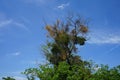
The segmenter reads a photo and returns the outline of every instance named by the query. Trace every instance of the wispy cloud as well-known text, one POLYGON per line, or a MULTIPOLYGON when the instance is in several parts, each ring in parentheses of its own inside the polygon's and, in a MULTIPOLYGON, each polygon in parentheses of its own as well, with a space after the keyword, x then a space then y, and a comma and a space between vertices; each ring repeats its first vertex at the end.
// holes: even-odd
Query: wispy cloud
POLYGON ((14 26, 15 24, 16 26, 21 28, 29 32, 31 31, 22 23, 14 22, 13 21, 14 26))
POLYGON ((14 52, 16 53, 14 53, 10 54, 14 56, 18 56, 22 53, 18 52, 14 52))
POLYGON ((67 4, 61 4, 58 6, 57 7, 57 8, 62 10, 66 7, 69 6, 69 3, 65 3, 67 4))
POLYGON ((25 24, 25 23, 12 19, 13 18, 8 19, 8 18, 5 14, 0 12, 0 29, 8 27, 13 27, 13 26, 22 28, 23 29, 27 31, 30 31, 25 24))
POLYGON ((9 53, 5 55, 7 56, 17 56, 21 55, 21 52, 17 51, 19 52, 9 53))
POLYGON ((12 23, 12 19, 7 19, 6 15, 4 13, 0 12, 0 28, 4 27, 12 23))
POLYGON ((15 21, 11 19, 7 20, 0 21, 0 28, 8 27, 9 26, 13 25, 17 27, 19 27, 29 32, 30 32, 30 31, 24 23, 22 23, 15 21))
POLYGON ((110 53, 119 47, 120 47, 120 45, 115 45, 117 46, 113 46, 111 49, 107 50, 106 54, 110 53))
POLYGON ((24 23, 31 24, 31 21, 23 16, 22 15, 21 19, 24 23))
POLYGON ((120 44, 120 36, 118 35, 100 35, 102 36, 98 35, 99 36, 95 35, 97 36, 94 35, 92 36, 91 37, 89 41, 88 39, 88 43, 95 44, 120 44))
POLYGON ((12 23, 13 22, 10 18, 10 20, 0 21, 0 28, 4 27, 12 23))

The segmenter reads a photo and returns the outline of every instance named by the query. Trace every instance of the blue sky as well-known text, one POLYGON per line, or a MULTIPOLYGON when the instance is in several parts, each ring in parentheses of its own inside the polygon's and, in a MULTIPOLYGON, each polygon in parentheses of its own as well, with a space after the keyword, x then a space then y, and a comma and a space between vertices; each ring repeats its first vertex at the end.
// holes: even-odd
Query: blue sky
POLYGON ((119 25, 120 17, 120 1, 118 0, 0 0, 0 77, 3 76, 14 76, 19 80, 24 79, 21 76, 20 72, 24 71, 27 68, 31 67, 35 67, 40 63, 46 63, 44 55, 43 57, 43 53, 41 50, 41 45, 44 45, 46 42, 46 35, 47 35, 44 27, 45 25, 44 21, 45 22, 49 24, 50 24, 54 23, 56 19, 64 19, 66 16, 68 12, 78 13, 84 18, 90 20, 89 26, 89 30, 90 30, 88 35, 89 39, 86 44, 85 46, 80 47, 79 51, 79 55, 83 58, 82 59, 88 60, 92 60, 97 63, 100 64, 107 64, 111 66, 111 67, 116 66, 120 64, 120 23, 119 25))

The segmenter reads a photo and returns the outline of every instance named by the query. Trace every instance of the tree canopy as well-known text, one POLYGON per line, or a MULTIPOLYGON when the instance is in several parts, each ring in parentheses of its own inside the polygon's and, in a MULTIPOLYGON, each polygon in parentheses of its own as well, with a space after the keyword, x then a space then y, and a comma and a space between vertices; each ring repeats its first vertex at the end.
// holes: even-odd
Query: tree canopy
POLYGON ((70 65, 75 64, 73 63, 81 62, 80 57, 76 55, 73 54, 77 53, 77 49, 76 45, 84 46, 82 45, 84 45, 86 40, 87 40, 85 36, 87 34, 88 30, 87 24, 86 26, 85 24, 81 19, 81 18, 74 19, 73 17, 68 17, 66 22, 63 22, 59 20, 58 19, 54 25, 46 25, 46 30, 48 31, 49 35, 48 35, 50 39, 51 37, 52 41, 47 43, 46 47, 48 48, 43 50, 48 61, 53 64, 56 65, 60 64, 58 63, 64 61, 65 61, 70 65))
POLYGON ((120 66, 115 67, 110 69, 108 65, 98 65, 94 63, 91 61, 86 61, 82 60, 80 56, 78 55, 77 54, 78 47, 76 46, 84 46, 87 39, 87 37, 86 36, 89 31, 88 26, 86 25, 84 20, 79 17, 68 17, 66 21, 64 22, 63 22, 59 20, 56 21, 55 24, 51 25, 46 25, 46 29, 48 32, 48 39, 51 39, 46 43, 48 44, 43 47, 43 51, 46 57, 46 58, 49 62, 49 64, 41 65, 40 64, 39 68, 34 68, 26 69, 26 71, 22 74, 26 74, 32 80, 36 79, 34 78, 36 77, 41 80, 119 80, 120 78, 120 66))
MULTIPOLYGON (((88 40, 86 36, 88 33, 89 32, 88 25, 86 25, 85 21, 79 17, 75 17, 71 16, 73 17, 68 17, 66 21, 56 20, 55 24, 51 25, 48 25, 48 23, 45 27, 48 32, 48 36, 47 36, 49 40, 43 47, 43 51, 46 58, 49 63, 47 63, 43 65, 39 65, 39 67, 37 68, 30 68, 25 70, 22 74, 26 75, 27 79, 30 80, 35 80, 36 78, 40 80, 120 80, 120 66, 115 67, 111 68, 110 69, 108 65, 98 65, 92 62, 93 61, 88 61, 82 60, 80 56, 76 53, 78 53, 78 46, 84 46, 87 40, 88 40)), ((13 80, 11 79, 5 79, 4 77, 4 80, 13 80)))

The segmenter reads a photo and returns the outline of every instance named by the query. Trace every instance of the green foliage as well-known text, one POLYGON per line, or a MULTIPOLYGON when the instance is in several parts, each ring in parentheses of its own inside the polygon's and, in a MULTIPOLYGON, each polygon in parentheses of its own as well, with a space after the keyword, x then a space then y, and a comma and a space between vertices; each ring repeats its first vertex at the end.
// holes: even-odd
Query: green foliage
POLYGON ((77 37, 77 41, 79 45, 84 45, 86 40, 84 37, 77 37))
MULTIPOLYGON (((41 80, 119 80, 120 78, 120 66, 115 67, 110 69, 107 65, 103 65, 99 66, 90 62, 87 62, 87 65, 86 62, 86 61, 79 65, 74 65, 70 66, 69 64, 64 61, 65 62, 60 62, 58 66, 57 67, 49 64, 50 65, 40 65, 40 67, 38 68, 32 68, 28 69, 24 72, 25 76, 26 74, 29 75, 27 74, 31 75, 28 77, 31 78, 31 76, 34 77, 36 77, 40 79, 41 80)), ((35 80, 33 79, 27 79, 30 80, 35 80)))
POLYGON ((108 65, 101 65, 99 69, 94 73, 92 78, 90 79, 99 80, 119 80, 120 78, 120 66, 115 67, 110 69, 108 65))
MULTIPOLYGON (((98 65, 94 63, 91 61, 86 61, 82 60, 80 56, 74 53, 77 53, 77 47, 78 45, 81 46, 85 45, 85 41, 87 40, 86 35, 88 32, 88 27, 87 27, 82 19, 78 17, 79 18, 68 17, 67 21, 65 22, 64 23, 59 20, 58 19, 54 25, 47 25, 46 27, 46 31, 47 29, 49 36, 49 40, 50 38, 51 42, 48 42, 47 45, 43 46, 43 52, 44 52, 46 57, 49 62, 48 64, 43 65, 39 65, 38 68, 30 68, 25 70, 22 74, 26 75, 27 79, 30 80, 37 80, 35 79, 44 80, 120 80, 120 65, 116 67, 111 68, 110 69, 108 65, 98 65)), ((1 79, 6 80, 15 80, 14 78, 10 77, 4 77, 1 79)))
POLYGON ((68 17, 67 21, 63 23, 64 22, 60 22, 58 19, 54 25, 48 25, 46 26, 46 30, 47 30, 49 34, 49 38, 53 40, 52 42, 48 42, 48 44, 46 46, 48 47, 43 50, 45 53, 47 60, 51 63, 55 65, 58 65, 59 63, 60 62, 65 61, 69 64, 71 65, 72 63, 71 64, 71 59, 73 59, 73 57, 76 58, 78 57, 74 57, 74 53, 77 53, 77 49, 76 45, 80 45, 81 46, 85 44, 86 38, 85 36, 88 31, 88 27, 84 24, 85 23, 81 21, 83 20, 79 18, 79 17, 75 19, 75 18, 68 17))
POLYGON ((14 78, 10 77, 3 77, 2 80, 16 80, 14 78))
POLYGON ((83 23, 85 22, 81 20, 83 19, 78 18, 68 17, 67 21, 63 23, 58 20, 56 22, 54 25, 48 25, 46 26, 46 30, 47 30, 49 35, 48 38, 49 38, 51 42, 48 42, 47 45, 43 46, 43 50, 47 59, 49 62, 49 64, 41 65, 37 68, 33 68, 27 69, 22 73, 26 75, 28 80, 34 80, 37 78, 41 80, 120 80, 120 66, 115 67, 113 68, 109 68, 109 66, 105 65, 100 65, 100 66, 96 64, 91 61, 86 61, 82 60, 80 56, 74 53, 77 53, 77 47, 78 45, 81 46, 85 45, 85 41, 87 40, 86 35, 88 32, 88 27, 83 23))
POLYGON ((48 65, 40 65, 39 68, 31 68, 24 70, 26 71, 21 74, 24 74, 28 77, 26 78, 30 78, 27 80, 35 80, 35 76, 36 77, 42 80, 51 80, 54 73, 54 70, 52 66, 48 65))

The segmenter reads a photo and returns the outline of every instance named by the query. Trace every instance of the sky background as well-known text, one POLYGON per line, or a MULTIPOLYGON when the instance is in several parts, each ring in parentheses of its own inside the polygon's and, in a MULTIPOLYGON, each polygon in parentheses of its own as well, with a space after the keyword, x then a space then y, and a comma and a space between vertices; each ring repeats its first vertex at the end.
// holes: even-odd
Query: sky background
POLYGON ((42 64, 46 62, 45 59, 43 52, 41 50, 41 46, 45 44, 46 42, 46 37, 47 33, 45 30, 45 22, 49 24, 53 24, 56 20, 57 19, 65 19, 67 14, 70 12, 77 14, 90 21, 88 25, 89 29, 89 33, 88 35, 89 39, 86 43, 86 45, 79 48, 79 52, 78 54, 85 60, 92 60, 98 64, 107 64, 111 67, 115 66, 120 65, 120 21, 120 0, 0 0, 0 77, 7 76, 12 76, 14 77, 18 80, 25 80, 23 76, 19 73, 21 72, 28 68, 33 67, 37 67, 40 62, 42 64))

